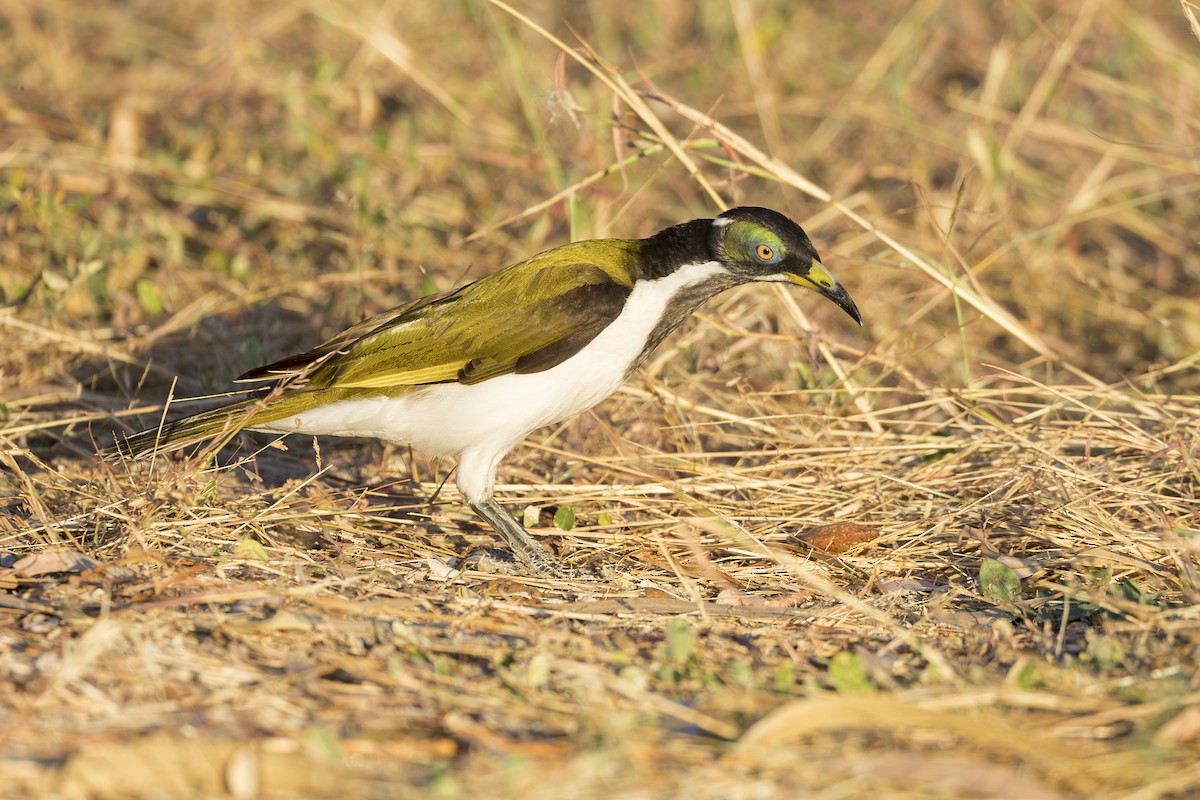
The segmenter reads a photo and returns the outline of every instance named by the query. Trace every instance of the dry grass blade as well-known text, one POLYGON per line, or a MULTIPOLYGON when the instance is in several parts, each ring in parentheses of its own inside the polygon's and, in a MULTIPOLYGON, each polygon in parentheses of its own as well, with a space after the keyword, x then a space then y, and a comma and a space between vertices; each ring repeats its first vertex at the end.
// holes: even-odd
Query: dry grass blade
POLYGON ((527 16, 501 0, 487 0, 492 4, 514 17, 585 67, 609 87, 620 100, 628 105, 680 162, 717 208, 724 209, 727 205, 682 145, 661 120, 649 107, 638 92, 627 82, 617 69, 603 60, 586 42, 582 43, 582 53, 567 44, 527 16))
MULTIPOLYGON (((768 174, 830 205, 842 214, 893 249, 929 277, 981 312, 1008 333, 1054 363, 1061 363, 1061 357, 1036 335, 996 302, 967 284, 959 277, 939 268, 847 206, 834 198, 828 192, 776 158, 769 156, 746 139, 718 121, 659 90, 646 94, 664 102, 681 115, 712 133, 720 140, 756 164, 768 174)), ((1080 377, 1100 383, 1083 371, 1071 370, 1080 377)), ((1061 364, 1068 369, 1070 364, 1061 364)))
POLYGON ((379 13, 370 22, 357 17, 362 12, 357 9, 336 8, 328 2, 312 2, 307 4, 310 11, 325 21, 356 36, 388 60, 432 97, 462 124, 471 125, 473 121, 471 112, 451 96, 436 79, 426 74, 417 62, 417 57, 410 46, 391 30, 385 13, 379 13))
MULTIPOLYGON (((735 758, 756 757, 769 748, 777 748, 801 738, 847 729, 878 730, 900 733, 911 733, 926 730, 940 735, 961 737, 971 747, 1007 754, 1028 762, 1060 779, 1066 774, 1075 776, 1075 752, 1060 743, 1042 738, 1032 739, 1027 732, 983 715, 975 716, 924 709, 919 702, 906 702, 897 698, 863 697, 839 697, 798 700, 776 709, 746 730, 729 756, 735 758)), ((1091 776, 1092 791, 1102 787, 1122 765, 1108 764, 1104 774, 1096 773, 1091 776)))
POLYGON ((1197 5, 1189 0, 1180 0, 1181 9, 1191 28, 1198 41, 1200 41, 1200 23, 1197 19, 1196 11, 1197 5))

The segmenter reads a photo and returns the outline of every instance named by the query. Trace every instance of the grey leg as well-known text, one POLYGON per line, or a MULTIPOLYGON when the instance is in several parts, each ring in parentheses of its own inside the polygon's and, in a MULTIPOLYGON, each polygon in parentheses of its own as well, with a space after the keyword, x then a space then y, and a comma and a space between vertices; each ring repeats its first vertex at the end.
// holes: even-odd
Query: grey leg
POLYGON ((576 572, 532 538, 519 522, 490 496, 484 502, 469 505, 476 513, 496 530, 506 541, 517 559, 537 572, 558 577, 569 577, 576 572))

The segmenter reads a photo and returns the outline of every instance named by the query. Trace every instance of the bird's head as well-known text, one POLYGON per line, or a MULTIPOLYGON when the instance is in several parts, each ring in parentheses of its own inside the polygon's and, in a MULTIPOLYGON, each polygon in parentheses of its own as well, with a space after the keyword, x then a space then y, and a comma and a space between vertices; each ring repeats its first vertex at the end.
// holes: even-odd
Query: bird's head
POLYGON ((847 292, 822 264, 816 251, 803 229, 789 218, 772 210, 756 207, 737 207, 724 212, 713 220, 708 248, 730 272, 748 281, 787 283, 811 289, 831 300, 862 326, 862 318, 855 304, 847 292))

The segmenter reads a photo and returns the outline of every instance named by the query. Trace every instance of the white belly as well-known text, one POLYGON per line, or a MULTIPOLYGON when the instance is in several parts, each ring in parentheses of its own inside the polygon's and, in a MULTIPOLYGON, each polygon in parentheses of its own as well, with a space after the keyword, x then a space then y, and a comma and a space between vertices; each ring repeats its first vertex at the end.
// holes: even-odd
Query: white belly
POLYGON ((454 383, 427 386, 400 397, 370 396, 320 406, 297 416, 254 427, 258 430, 285 433, 371 437, 409 444, 430 456, 457 456, 485 441, 507 449, 538 428, 571 417, 597 404, 618 388, 624 377, 624 369, 590 369, 584 374, 577 356, 550 370, 533 374, 500 376, 472 386, 454 383))

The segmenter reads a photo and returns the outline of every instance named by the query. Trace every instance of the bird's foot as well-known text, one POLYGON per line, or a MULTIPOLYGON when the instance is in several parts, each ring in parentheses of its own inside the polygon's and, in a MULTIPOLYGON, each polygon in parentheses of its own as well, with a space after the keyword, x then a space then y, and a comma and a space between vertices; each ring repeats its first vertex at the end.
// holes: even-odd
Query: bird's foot
POLYGON ((495 547, 481 546, 472 549, 461 558, 456 566, 460 570, 471 568, 497 575, 547 577, 570 580, 586 580, 599 578, 598 574, 590 570, 572 566, 556 557, 540 546, 535 550, 524 552, 520 558, 512 552, 495 547))
MULTIPOLYGON (((494 528, 506 541, 513 550, 508 557, 514 566, 523 566, 527 572, 563 579, 587 579, 597 577, 584 570, 570 566, 555 556, 538 542, 505 510, 491 497, 470 507, 494 528)), ((505 568, 502 574, 518 574, 510 568, 505 568)), ((471 558, 470 553, 464 560, 471 558)))
POLYGON ((533 573, 532 569, 514 557, 511 552, 499 548, 488 546, 479 546, 471 549, 458 560, 456 566, 458 570, 474 569, 492 574, 509 576, 526 575, 533 573))

